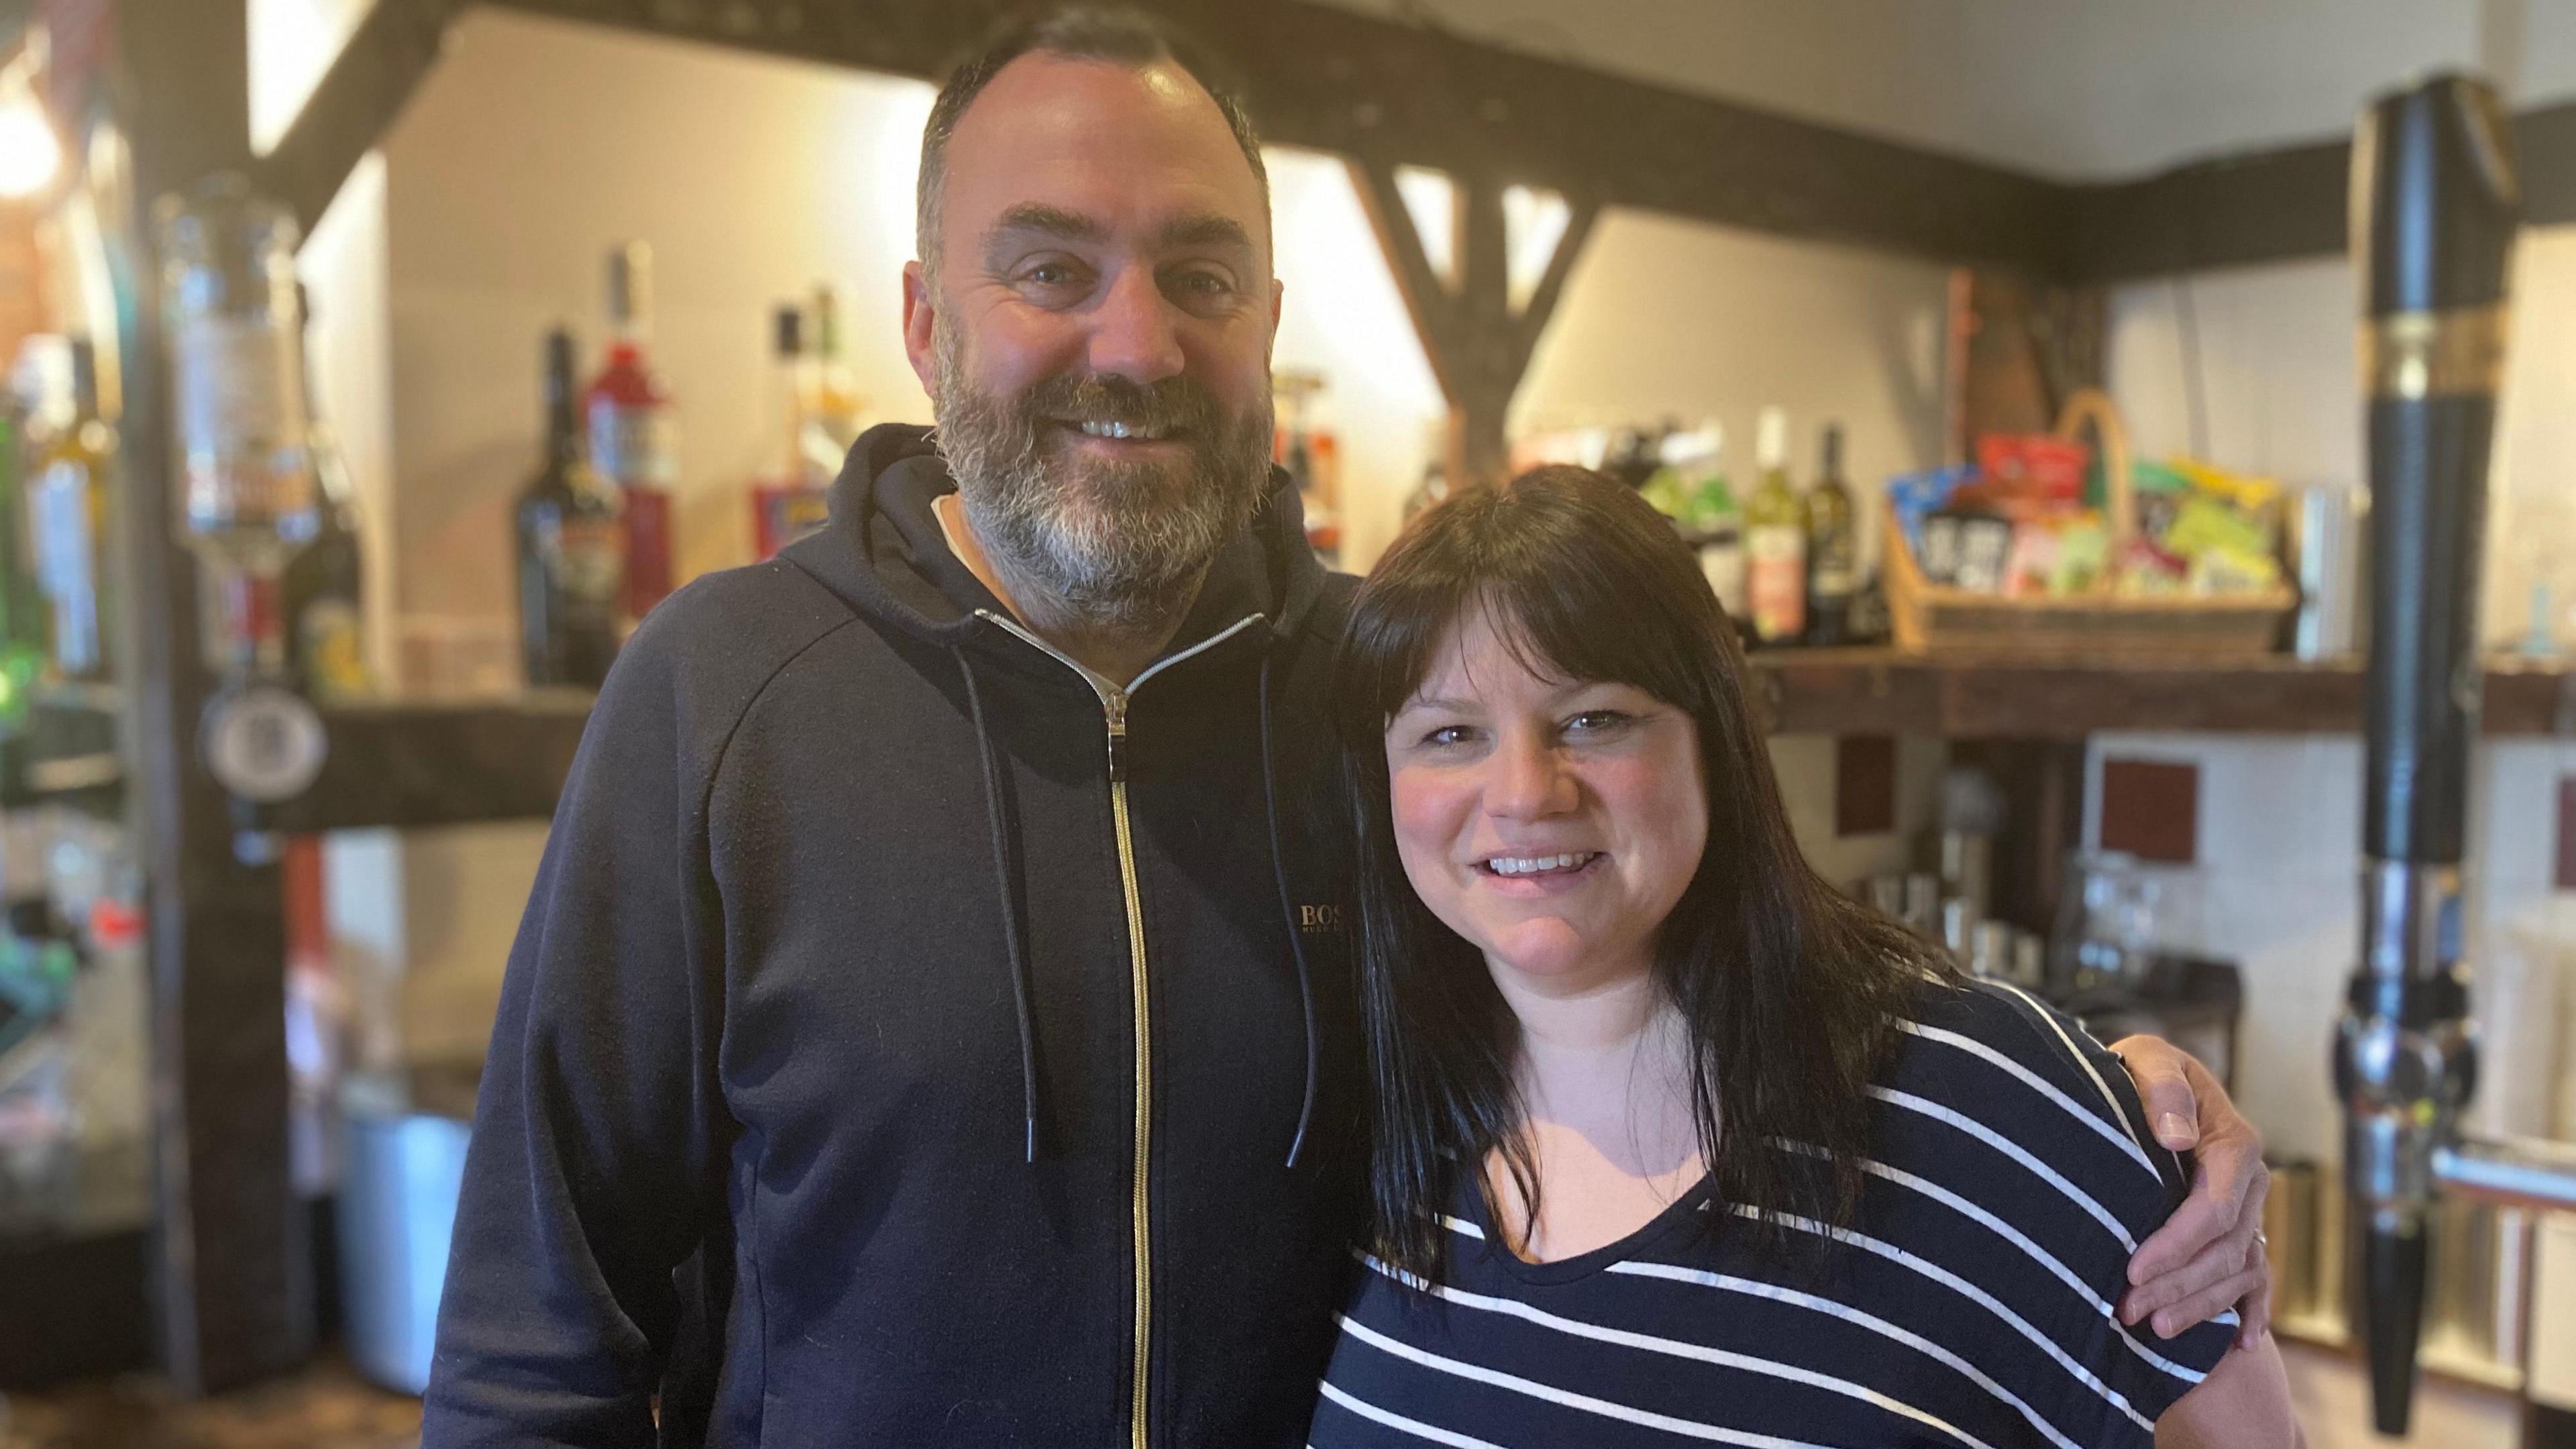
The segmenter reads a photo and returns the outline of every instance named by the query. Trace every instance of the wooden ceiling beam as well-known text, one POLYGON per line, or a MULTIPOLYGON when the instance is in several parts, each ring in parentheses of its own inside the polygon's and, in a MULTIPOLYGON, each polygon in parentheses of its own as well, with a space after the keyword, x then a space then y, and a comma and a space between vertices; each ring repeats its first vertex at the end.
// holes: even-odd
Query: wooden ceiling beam
MULTIPOLYGON (((1266 140, 1388 165, 1417 165, 1750 229, 2050 276, 2066 263, 2070 188, 1983 163, 1504 49, 1440 30, 1376 18, 1310 0, 1143 0, 1207 46, 1246 96, 1266 140)), ((940 75, 1016 4, 988 0, 479 0, 508 10, 585 21, 825 63, 926 78, 940 75)))
POLYGON ((438 60, 449 25, 463 0, 375 0, 278 144, 256 164, 260 189, 292 207, 306 236, 362 158, 382 141, 407 101, 438 60))

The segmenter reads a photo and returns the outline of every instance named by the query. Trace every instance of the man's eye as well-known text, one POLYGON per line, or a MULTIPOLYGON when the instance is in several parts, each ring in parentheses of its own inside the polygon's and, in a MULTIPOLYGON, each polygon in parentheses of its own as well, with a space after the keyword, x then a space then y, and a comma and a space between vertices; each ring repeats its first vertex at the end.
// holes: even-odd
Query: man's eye
POLYGON ((1185 304, 1207 305, 1224 303, 1237 294, 1232 279, 1220 272, 1201 269, 1180 274, 1170 284, 1174 297, 1185 304))

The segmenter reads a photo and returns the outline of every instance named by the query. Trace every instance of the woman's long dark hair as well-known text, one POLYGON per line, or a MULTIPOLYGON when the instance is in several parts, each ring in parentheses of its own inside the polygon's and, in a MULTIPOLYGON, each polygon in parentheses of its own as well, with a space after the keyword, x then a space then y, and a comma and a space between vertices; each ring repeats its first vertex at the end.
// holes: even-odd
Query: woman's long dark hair
POLYGON ((1443 1218, 1458 1179, 1499 1150, 1534 1227, 1540 1195, 1514 1074, 1519 1029, 1478 951, 1431 915, 1402 873, 1391 822, 1385 728, 1423 684, 1449 634, 1471 610, 1485 611, 1502 639, 1568 679, 1628 684, 1688 713, 1695 723, 1707 792, 1708 840, 1697 870, 1658 938, 1654 983, 1687 1027, 1698 1141, 1719 1193, 1769 1225, 1778 1214, 1846 1223, 1856 1206, 1869 1124, 1867 1089, 1918 982, 1956 970, 1887 918, 1848 899, 1816 875, 1793 840, 1732 632, 1689 548, 1632 490, 1590 470, 1547 466, 1497 489, 1466 491, 1419 516, 1393 544, 1358 591, 1337 664, 1344 771, 1359 827, 1357 892, 1362 1008, 1376 1096, 1372 1189, 1380 1256, 1435 1281, 1445 1261, 1443 1218), (1823 1149, 1824 1157, 1779 1150, 1781 1140, 1823 1149))

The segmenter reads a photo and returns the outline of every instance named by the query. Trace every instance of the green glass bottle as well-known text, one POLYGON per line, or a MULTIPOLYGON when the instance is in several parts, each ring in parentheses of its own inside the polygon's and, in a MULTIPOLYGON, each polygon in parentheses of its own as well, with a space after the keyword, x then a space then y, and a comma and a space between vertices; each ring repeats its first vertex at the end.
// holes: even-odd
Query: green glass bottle
POLYGON ((51 615, 37 582, 27 536, 27 500, 25 494, 25 435, 23 415, 13 407, 0 409, 0 735, 14 734, 27 718, 34 688, 45 670, 51 615))
POLYGON ((1803 496, 1807 559, 1806 642, 1820 647, 1847 643, 1853 598, 1858 587, 1856 534, 1853 497, 1841 474, 1842 429, 1837 424, 1824 429, 1821 474, 1803 496))

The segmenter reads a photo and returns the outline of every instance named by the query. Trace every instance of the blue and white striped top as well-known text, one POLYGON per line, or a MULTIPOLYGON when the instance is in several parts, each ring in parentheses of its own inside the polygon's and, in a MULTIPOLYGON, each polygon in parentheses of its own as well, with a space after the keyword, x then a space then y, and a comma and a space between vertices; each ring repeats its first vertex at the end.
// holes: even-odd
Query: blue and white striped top
POLYGON ((1502 1248, 1471 1185, 1458 1199, 1445 1282, 1424 1289, 1372 1259, 1345 1313, 1310 1432, 1311 1449, 1671 1446, 1695 1441, 1756 1447, 1938 1445, 1977 1449, 2151 1446, 2155 1419, 2202 1378, 2230 1345, 2234 1313, 2166 1341, 2114 1318, 2129 1256, 2180 1199, 2185 1179, 2175 1156, 2156 1146, 2122 1065, 2061 1016, 2013 989, 1981 983, 1965 989, 1930 986, 1878 1086, 1875 1135, 1860 1208, 1849 1229, 1798 1219, 1794 1231, 1839 1239, 1822 1257, 1783 1263, 1742 1230, 1705 1181, 1634 1235, 1591 1254, 1537 1266, 1502 1248))

